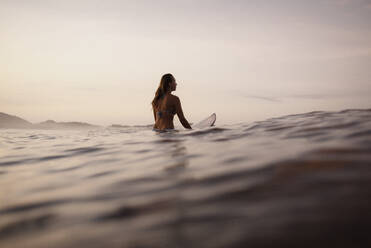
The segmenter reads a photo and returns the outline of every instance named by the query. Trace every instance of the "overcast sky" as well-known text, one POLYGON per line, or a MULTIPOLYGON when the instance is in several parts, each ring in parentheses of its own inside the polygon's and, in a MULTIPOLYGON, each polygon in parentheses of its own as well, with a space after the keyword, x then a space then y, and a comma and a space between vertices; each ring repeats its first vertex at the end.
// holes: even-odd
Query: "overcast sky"
POLYGON ((149 124, 154 122, 150 104, 162 74, 170 72, 177 78, 178 88, 174 94, 180 96, 186 117, 191 122, 196 122, 216 111, 219 124, 250 122, 283 115, 318 110, 340 110, 350 108, 371 108, 371 0, 182 0, 157 1, 81 0, 0 0, 0 111, 22 117, 32 122, 39 122, 48 119, 59 121, 81 121, 105 125, 116 124, 149 124))

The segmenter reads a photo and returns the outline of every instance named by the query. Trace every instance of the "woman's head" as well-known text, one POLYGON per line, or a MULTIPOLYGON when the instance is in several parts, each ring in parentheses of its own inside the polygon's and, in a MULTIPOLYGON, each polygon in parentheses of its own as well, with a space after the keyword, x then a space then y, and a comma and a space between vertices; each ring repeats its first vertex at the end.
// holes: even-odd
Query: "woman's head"
POLYGON ((164 74, 161 79, 160 84, 155 94, 155 96, 152 102, 152 106, 157 106, 157 104, 158 100, 164 96, 166 94, 172 91, 175 91, 177 86, 176 81, 172 74, 168 73, 169 74, 164 74))
POLYGON ((175 79, 172 74, 168 73, 169 74, 164 74, 161 79, 159 87, 160 89, 161 87, 162 93, 166 94, 167 93, 175 90, 176 88, 176 84, 175 79))

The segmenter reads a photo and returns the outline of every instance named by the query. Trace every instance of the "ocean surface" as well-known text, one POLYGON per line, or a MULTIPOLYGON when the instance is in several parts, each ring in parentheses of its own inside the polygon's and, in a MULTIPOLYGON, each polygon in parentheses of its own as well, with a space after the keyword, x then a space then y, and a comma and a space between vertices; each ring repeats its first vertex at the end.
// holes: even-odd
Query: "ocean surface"
POLYGON ((84 131, 0 129, 0 248, 36 247, 127 247, 131 248, 154 247, 302 247, 371 247, 371 109, 365 110, 346 110, 339 112, 314 112, 280 117, 252 123, 216 126, 200 130, 183 130, 161 133, 153 131, 151 126, 138 126, 118 128, 106 128, 84 131))

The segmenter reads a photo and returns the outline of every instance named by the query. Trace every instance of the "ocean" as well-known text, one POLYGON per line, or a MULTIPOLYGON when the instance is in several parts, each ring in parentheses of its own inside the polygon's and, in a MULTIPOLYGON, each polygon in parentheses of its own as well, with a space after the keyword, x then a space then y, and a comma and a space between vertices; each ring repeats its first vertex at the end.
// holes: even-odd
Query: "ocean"
POLYGON ((170 132, 154 132, 151 126, 136 126, 74 131, 62 130, 48 130, 0 129, 0 247, 31 248, 54 247, 127 247, 131 248, 154 247, 338 247, 371 247, 371 109, 333 112, 319 111, 273 118, 258 122, 216 126, 199 130, 181 130, 170 132))

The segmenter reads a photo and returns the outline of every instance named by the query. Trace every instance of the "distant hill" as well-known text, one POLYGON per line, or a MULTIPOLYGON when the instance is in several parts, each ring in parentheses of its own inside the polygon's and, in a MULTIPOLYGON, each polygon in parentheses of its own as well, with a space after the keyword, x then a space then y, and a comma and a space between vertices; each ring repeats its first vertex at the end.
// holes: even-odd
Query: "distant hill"
POLYGON ((33 124, 19 117, 3 113, 0 112, 0 128, 17 129, 90 129, 99 128, 99 126, 93 125, 88 123, 78 122, 56 122, 52 120, 48 120, 44 122, 33 124))
POLYGON ((33 124, 19 117, 3 113, 0 112, 0 128, 32 128, 33 124))
POLYGON ((93 125, 88 123, 80 122, 56 122, 53 120, 50 120, 36 124, 34 124, 34 126, 42 129, 86 129, 97 128, 100 126, 93 125))

